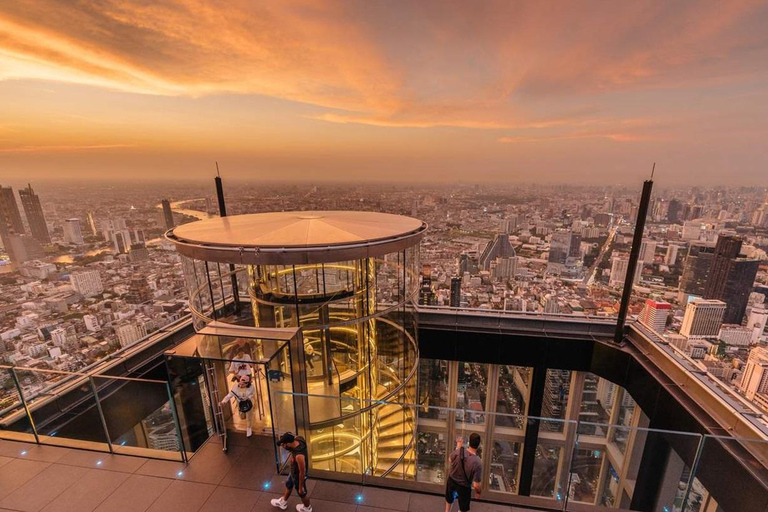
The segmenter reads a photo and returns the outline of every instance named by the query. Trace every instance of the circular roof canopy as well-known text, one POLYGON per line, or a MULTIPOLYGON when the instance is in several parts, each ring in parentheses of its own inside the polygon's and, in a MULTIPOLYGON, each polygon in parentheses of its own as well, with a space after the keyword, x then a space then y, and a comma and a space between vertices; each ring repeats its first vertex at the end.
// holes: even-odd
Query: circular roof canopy
POLYGON ((226 217, 218 217, 181 225, 167 232, 165 236, 175 244, 179 253, 195 259, 229 263, 258 264, 281 264, 324 263, 374 257, 398 251, 418 243, 428 226, 424 222, 410 217, 375 212, 335 211, 300 211, 251 214, 226 217))

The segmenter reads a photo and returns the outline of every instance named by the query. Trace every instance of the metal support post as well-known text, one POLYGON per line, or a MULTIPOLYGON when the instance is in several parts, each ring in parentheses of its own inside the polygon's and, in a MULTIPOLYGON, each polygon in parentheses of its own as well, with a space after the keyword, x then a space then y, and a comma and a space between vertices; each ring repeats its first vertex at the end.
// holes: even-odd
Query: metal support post
POLYGON ((179 439, 179 448, 182 460, 185 464, 188 463, 185 447, 178 414, 175 402, 171 388, 169 383, 167 382, 165 383, 169 401, 169 403, 178 439, 179 439))
POLYGON ((614 343, 620 343, 623 339, 625 323, 634 282, 634 277, 638 262, 639 256, 644 230, 653 184, 652 178, 644 182, 633 239, 628 265, 617 322, 614 339, 614 343))
POLYGON ((97 411, 98 411, 101 423, 104 430, 106 442, 107 442, 110 454, 114 454, 114 451, 109 432, 97 390, 93 377, 89 375, 88 379, 96 402, 97 411))
POLYGON ((35 441, 36 444, 40 444, 40 442, 36 427, 30 410, 24 397, 20 383, 15 368, 11 368, 11 373, 18 391, 21 403, 24 408, 30 423, 35 441))

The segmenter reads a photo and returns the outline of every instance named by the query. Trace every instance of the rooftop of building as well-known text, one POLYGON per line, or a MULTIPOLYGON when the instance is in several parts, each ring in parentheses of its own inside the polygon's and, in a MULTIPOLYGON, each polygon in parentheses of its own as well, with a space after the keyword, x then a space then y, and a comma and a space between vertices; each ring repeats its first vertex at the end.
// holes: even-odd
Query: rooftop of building
POLYGON ((405 216, 374 212, 330 211, 302 211, 298 212, 275 212, 212 218, 179 226, 168 232, 165 236, 176 244, 178 252, 186 256, 213 261, 252 263, 256 264, 269 263, 272 256, 279 255, 301 254, 306 263, 337 261, 383 255, 414 245, 420 240, 427 228, 423 221, 405 216))

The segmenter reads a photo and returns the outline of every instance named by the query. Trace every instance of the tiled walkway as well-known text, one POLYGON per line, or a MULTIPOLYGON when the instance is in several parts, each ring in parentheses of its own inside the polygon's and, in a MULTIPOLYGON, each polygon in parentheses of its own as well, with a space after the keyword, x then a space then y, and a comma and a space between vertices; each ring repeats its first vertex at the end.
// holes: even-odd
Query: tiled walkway
MULTIPOLYGON (((0 511, 59 512, 259 512, 276 510, 269 502, 282 491, 284 477, 275 474, 270 438, 253 438, 249 439, 234 438, 228 454, 223 454, 219 445, 212 441, 202 448, 187 466, 177 463, 0 440, 0 511)), ((324 481, 310 480, 308 487, 315 512, 444 512, 444 502, 440 496, 436 496, 324 481)), ((509 512, 521 510, 507 506, 473 503, 471 510, 477 512, 509 512)), ((292 495, 287 511, 294 511, 299 499, 292 495)))

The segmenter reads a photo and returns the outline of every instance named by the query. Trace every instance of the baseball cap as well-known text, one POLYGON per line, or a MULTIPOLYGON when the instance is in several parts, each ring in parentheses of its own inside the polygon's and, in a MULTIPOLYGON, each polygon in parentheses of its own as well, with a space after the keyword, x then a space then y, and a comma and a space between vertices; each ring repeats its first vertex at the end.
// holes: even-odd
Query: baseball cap
POLYGON ((285 432, 281 436, 276 443, 277 446, 280 446, 284 444, 291 443, 295 440, 295 436, 291 433, 289 432, 285 432))

